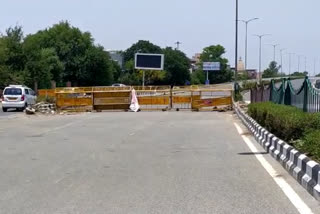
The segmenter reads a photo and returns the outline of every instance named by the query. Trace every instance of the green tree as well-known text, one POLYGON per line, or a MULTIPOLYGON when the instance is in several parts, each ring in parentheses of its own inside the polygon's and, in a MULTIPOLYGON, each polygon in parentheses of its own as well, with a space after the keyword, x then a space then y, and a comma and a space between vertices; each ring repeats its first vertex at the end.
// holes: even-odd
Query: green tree
POLYGON ((118 63, 118 62, 112 60, 113 72, 113 77, 115 82, 119 82, 119 79, 122 74, 122 70, 119 64, 118 63))
MULTIPOLYGON (((50 28, 40 31, 33 35, 29 35, 26 39, 26 50, 34 49, 39 51, 43 49, 51 49, 55 50, 57 56, 63 67, 62 72, 53 74, 53 78, 57 81, 57 85, 63 86, 65 82, 70 81, 77 86, 100 85, 110 85, 113 81, 113 66, 109 54, 103 50, 101 46, 94 45, 94 40, 89 32, 83 32, 79 29, 70 25, 68 22, 61 22, 50 28)), ((35 59, 40 56, 39 54, 31 54, 35 59)), ((28 52, 32 53, 32 51, 28 52)))
POLYGON ((127 85, 141 85, 141 78, 139 77, 137 72, 131 72, 133 73, 127 72, 123 74, 119 77, 119 82, 127 85))
POLYGON ((23 36, 22 27, 16 26, 17 27, 7 29, 5 35, 0 35, 0 87, 2 88, 10 84, 23 84, 23 74, 24 66, 26 59, 25 55, 24 55, 22 47, 22 43, 24 38, 23 36))
POLYGON ((269 64, 269 68, 268 68, 263 72, 262 77, 265 78, 270 78, 279 76, 279 71, 280 67, 278 65, 277 67, 277 62, 273 61, 269 64))
POLYGON ((215 84, 219 83, 228 82, 232 80, 232 72, 229 67, 228 65, 228 61, 226 58, 222 58, 225 53, 225 49, 223 46, 219 45, 211 45, 213 46, 205 47, 200 57, 200 62, 199 66, 203 71, 202 63, 205 62, 220 62, 220 71, 215 71, 209 72, 209 79, 211 84, 215 84))
POLYGON ((174 85, 183 85, 187 82, 185 81, 190 81, 191 78, 189 69, 190 67, 190 61, 188 57, 182 52, 178 50, 175 50, 170 47, 168 47, 163 50, 163 52, 165 56, 165 61, 164 68, 166 72, 165 83, 165 84, 174 85))
POLYGON ((125 63, 131 60, 134 60, 135 54, 139 52, 142 53, 151 53, 160 54, 162 53, 162 49, 159 46, 155 45, 148 41, 143 40, 139 40, 139 41, 126 50, 125 50, 123 54, 125 63))
MULTIPOLYGON (((135 84, 133 85, 141 84, 142 82, 143 71, 139 70, 140 71, 135 71, 134 66, 134 60, 135 54, 139 52, 142 53, 156 53, 161 54, 162 50, 159 46, 155 45, 148 41, 143 40, 139 40, 138 42, 134 44, 123 53, 126 71, 121 75, 124 77, 120 77, 121 83, 127 84, 131 82, 135 84), (129 79, 131 78, 132 80, 129 79)), ((145 83, 148 85, 161 84, 163 83, 166 76, 166 73, 163 71, 150 71, 146 70, 145 73, 145 83)))
POLYGON ((29 86, 33 85, 35 90, 39 88, 50 88, 50 84, 51 80, 56 80, 54 81, 60 80, 60 76, 63 69, 63 65, 59 59, 54 49, 50 48, 45 49, 37 50, 32 53, 28 51, 28 60, 25 66, 25 81, 29 86))
POLYGON ((198 70, 194 71, 191 75, 191 83, 192 85, 196 85, 203 84, 205 82, 206 78, 204 72, 201 70, 198 70))
POLYGON ((104 51, 103 47, 99 46, 98 47, 92 46, 92 47, 88 48, 85 54, 86 58, 86 60, 84 63, 85 69, 83 73, 81 78, 79 78, 79 83, 84 86, 90 86, 94 85, 99 86, 109 85, 113 83, 113 74, 114 66, 110 57, 108 53, 104 51))

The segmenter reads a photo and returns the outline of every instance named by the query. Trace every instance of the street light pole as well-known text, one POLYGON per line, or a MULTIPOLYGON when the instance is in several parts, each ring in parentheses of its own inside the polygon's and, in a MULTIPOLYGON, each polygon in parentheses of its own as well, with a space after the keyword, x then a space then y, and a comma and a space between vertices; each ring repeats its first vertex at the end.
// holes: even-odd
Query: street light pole
POLYGON ((261 66, 262 62, 262 38, 266 36, 270 36, 270 34, 264 34, 260 35, 253 35, 256 36, 259 38, 259 70, 260 80, 262 77, 262 67, 261 69, 262 65, 261 66))
POLYGON ((316 66, 317 60, 318 59, 314 58, 314 78, 316 75, 316 66))
POLYGON ((291 74, 291 56, 295 54, 296 53, 288 53, 289 55, 289 77, 291 74))
POLYGON ((305 72, 307 72, 307 57, 305 55, 305 72))
POLYGON ((273 55, 273 60, 275 63, 276 57, 276 47, 280 45, 281 44, 271 44, 269 45, 273 46, 274 50, 273 55))
POLYGON ((176 50, 179 50, 180 46, 182 43, 179 41, 178 41, 174 44, 176 44, 176 50))
POLYGON ((280 49, 280 58, 281 68, 280 66, 281 70, 282 75, 283 73, 283 51, 287 49, 282 48, 284 49, 280 49))
POLYGON ((300 60, 302 56, 303 58, 303 55, 298 55, 298 72, 300 72, 300 60))
POLYGON ((245 43, 245 71, 247 70, 248 58, 248 50, 247 52, 248 46, 248 24, 253 21, 260 19, 258 18, 253 18, 249 20, 238 20, 241 21, 246 24, 246 28, 245 43))
POLYGON ((235 23, 236 21, 235 30, 235 87, 237 84, 237 75, 238 67, 237 63, 238 59, 238 0, 236 0, 236 18, 235 23))

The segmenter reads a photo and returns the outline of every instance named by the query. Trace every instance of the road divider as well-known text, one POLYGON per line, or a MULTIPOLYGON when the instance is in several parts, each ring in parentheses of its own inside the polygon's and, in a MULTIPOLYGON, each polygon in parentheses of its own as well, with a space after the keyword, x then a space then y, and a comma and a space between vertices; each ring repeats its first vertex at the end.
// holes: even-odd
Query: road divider
POLYGON ((255 120, 248 115, 235 103, 234 106, 236 113, 241 120, 251 132, 260 145, 289 172, 310 194, 318 200, 320 201, 320 165, 316 162, 307 157, 306 155, 302 154, 297 150, 268 131, 264 128, 259 125, 255 120))

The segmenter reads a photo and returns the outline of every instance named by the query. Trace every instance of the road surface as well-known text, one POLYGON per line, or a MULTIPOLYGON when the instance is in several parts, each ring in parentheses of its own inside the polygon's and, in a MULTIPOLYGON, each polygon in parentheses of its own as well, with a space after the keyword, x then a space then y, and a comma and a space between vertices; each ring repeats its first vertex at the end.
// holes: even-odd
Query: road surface
MULTIPOLYGON (((281 189, 257 160, 254 153, 250 151, 233 123, 241 124, 232 113, 198 112, 181 112, 151 112, 129 113, 116 112, 104 113, 92 113, 70 116, 23 116, 13 119, 2 119, 0 125, 0 213, 11 214, 37 213, 46 214, 93 213, 97 214, 114 213, 137 213, 141 214, 164 213, 168 214, 187 213, 241 213, 245 214, 256 213, 285 213, 292 214, 299 213, 281 189)), ((275 161, 255 143, 265 158, 276 170, 279 176, 284 178, 315 213, 320 213, 319 204, 275 161)))
POLYGON ((2 110, 2 106, 0 101, 0 119, 2 118, 6 118, 15 116, 16 115, 20 115, 24 113, 20 111, 16 111, 15 109, 9 109, 8 112, 3 112, 2 110))

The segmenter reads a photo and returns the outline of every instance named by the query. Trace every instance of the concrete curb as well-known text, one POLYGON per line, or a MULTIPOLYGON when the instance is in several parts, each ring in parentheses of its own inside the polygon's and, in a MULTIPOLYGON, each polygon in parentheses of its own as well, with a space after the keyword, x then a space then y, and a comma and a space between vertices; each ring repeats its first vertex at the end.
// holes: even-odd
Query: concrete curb
POLYGON ((261 146, 289 172, 310 194, 318 200, 320 201, 320 165, 316 162, 312 160, 305 155, 301 153, 293 147, 288 144, 275 136, 259 125, 254 119, 249 116, 241 109, 236 105, 233 106, 238 116, 247 127, 251 131, 255 138, 261 146))

